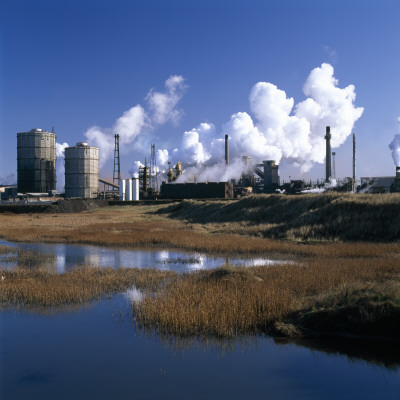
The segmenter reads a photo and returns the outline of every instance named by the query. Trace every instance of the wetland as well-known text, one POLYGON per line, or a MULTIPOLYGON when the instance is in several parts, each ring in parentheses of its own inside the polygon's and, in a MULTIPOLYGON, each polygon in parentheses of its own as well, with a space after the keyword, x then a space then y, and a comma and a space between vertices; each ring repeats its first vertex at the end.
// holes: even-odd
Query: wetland
MULTIPOLYGON (((268 237, 265 219, 255 222, 249 217, 244 221, 234 216, 240 203, 183 202, 178 204, 104 207, 79 213, 17 214, 0 214, 3 241, 0 248, 1 280, 1 389, 4 398, 21 398, 32 392, 35 398, 94 397, 109 398, 112 392, 124 397, 151 398, 160 395, 177 398, 194 397, 264 398, 267 392, 271 398, 350 398, 354 397, 375 398, 385 392, 386 398, 395 398, 399 391, 399 300, 400 246, 396 240, 340 241, 340 225, 336 238, 288 238, 268 237)), ((251 215, 247 199, 240 213, 251 215)), ((328 198, 325 202, 329 207, 341 198, 328 198)), ((320 212, 309 196, 315 214, 320 212)), ((388 208, 394 207, 391 197, 388 208)))

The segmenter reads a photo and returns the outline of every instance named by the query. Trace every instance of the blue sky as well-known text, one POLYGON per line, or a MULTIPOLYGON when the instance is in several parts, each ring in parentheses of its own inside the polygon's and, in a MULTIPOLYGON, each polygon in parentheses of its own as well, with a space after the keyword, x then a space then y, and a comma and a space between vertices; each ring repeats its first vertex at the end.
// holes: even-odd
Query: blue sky
MULTIPOLYGON (((1 135, 0 176, 2 180, 12 174, 16 175, 16 133, 36 127, 50 130, 54 125, 58 142, 72 144, 85 140, 85 132, 94 125, 104 129, 111 128, 124 112, 140 103, 147 111, 146 96, 152 88, 156 92, 165 92, 164 82, 172 75, 182 76, 187 87, 176 107, 181 117, 143 130, 141 139, 135 139, 121 151, 121 170, 126 177, 134 161, 149 158, 150 148, 143 150, 147 143, 156 143, 156 148, 169 149, 180 146, 183 134, 205 122, 214 125, 216 135, 222 137, 224 126, 236 112, 245 112, 251 115, 248 96, 256 82, 269 82, 275 85, 297 104, 307 99, 302 88, 311 71, 325 63, 332 65, 339 88, 355 85, 355 107, 363 107, 364 111, 353 127, 357 135, 358 176, 394 175, 394 165, 388 145, 400 130, 397 119, 400 115, 400 22, 400 2, 392 0, 369 1, 315 0, 180 1, 70 0, 2 0, 0 7, 0 125, 1 135)), ((302 172, 288 161, 282 160, 280 174, 283 179, 290 177, 318 178, 324 176, 324 164, 314 163, 309 172, 302 172)), ((351 137, 336 149, 336 176, 351 176, 351 137)), ((101 177, 112 177, 113 162, 109 159, 102 168, 101 177)))

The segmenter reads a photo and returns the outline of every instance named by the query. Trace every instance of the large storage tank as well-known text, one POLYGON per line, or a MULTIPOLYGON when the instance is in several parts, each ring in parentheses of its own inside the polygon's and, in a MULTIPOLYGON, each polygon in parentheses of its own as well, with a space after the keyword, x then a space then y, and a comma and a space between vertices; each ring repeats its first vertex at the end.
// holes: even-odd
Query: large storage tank
POLYGON ((43 193, 56 189, 56 134, 52 132, 48 132, 41 129, 33 129, 27 132, 21 132, 17 133, 17 184, 19 192, 26 192, 43 193))
POLYGON ((98 196, 99 176, 99 148, 90 146, 86 143, 80 141, 76 146, 65 148, 65 197, 68 198, 74 197, 85 198, 94 198, 98 196))

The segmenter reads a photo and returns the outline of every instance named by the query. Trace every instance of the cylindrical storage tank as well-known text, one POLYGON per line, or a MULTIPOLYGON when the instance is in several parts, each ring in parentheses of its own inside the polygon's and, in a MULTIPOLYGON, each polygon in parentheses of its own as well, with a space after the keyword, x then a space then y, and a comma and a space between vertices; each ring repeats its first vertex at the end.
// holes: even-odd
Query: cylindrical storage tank
POLYGON ((132 200, 137 201, 139 200, 139 178, 133 178, 132 181, 132 200))
POLYGON ((122 179, 124 180, 119 180, 119 200, 121 201, 125 201, 126 189, 126 180, 122 179))
POLYGON ((126 180, 125 193, 125 197, 126 201, 132 201, 132 179, 128 179, 126 180))
POLYGON ((48 132, 41 129, 33 129, 28 132, 23 132, 17 133, 17 184, 19 192, 28 192, 43 193, 56 189, 56 134, 52 132, 48 132))
POLYGON ((81 198, 95 198, 98 196, 99 176, 99 148, 90 146, 86 143, 80 141, 76 146, 65 148, 65 197, 68 198, 76 197, 81 198))

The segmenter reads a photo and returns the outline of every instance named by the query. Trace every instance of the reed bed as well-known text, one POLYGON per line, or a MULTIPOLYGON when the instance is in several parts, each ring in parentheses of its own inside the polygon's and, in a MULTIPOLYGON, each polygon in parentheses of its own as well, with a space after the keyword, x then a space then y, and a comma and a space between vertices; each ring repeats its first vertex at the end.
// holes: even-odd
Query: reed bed
POLYGON ((97 268, 89 266, 82 266, 63 274, 50 273, 40 269, 30 269, 20 268, 12 271, 2 270, 0 284, 0 304, 2 308, 13 307, 42 307, 46 308, 74 304, 80 304, 128 289, 133 285, 140 289, 153 290, 173 274, 167 271, 159 271, 152 269, 124 268, 115 269, 111 268, 97 268))
MULTIPOLYGON (((335 257, 346 254, 350 257, 355 256, 374 257, 380 254, 393 253, 400 253, 400 243, 330 242, 310 242, 275 240, 233 233, 213 233, 188 226, 182 223, 172 224, 168 218, 161 221, 109 222, 104 222, 100 214, 94 223, 87 225, 74 224, 66 227, 63 225, 56 227, 49 225, 48 229, 43 229, 42 224, 38 227, 21 224, 14 228, 5 228, 2 233, 7 239, 15 241, 50 242, 62 242, 71 243, 137 247, 165 247, 219 254, 267 254, 276 253, 294 256, 323 255, 327 257, 335 257)), ((41 218, 50 218, 41 214, 41 218)))
MULTIPOLYGON (((175 276, 156 296, 146 297, 139 303, 133 305, 133 318, 138 327, 148 327, 164 334, 171 333, 181 336, 199 336, 232 337, 244 334, 263 332, 273 332, 285 335, 296 335, 305 333, 299 324, 307 322, 307 329, 324 328, 308 317, 307 321, 304 317, 329 309, 330 315, 340 315, 342 319, 341 329, 351 331, 353 323, 364 329, 365 333, 372 332, 382 319, 382 309, 389 312, 383 316, 392 318, 393 331, 387 334, 393 336, 400 334, 400 266, 398 260, 392 257, 384 259, 331 259, 319 258, 310 260, 305 264, 256 267, 250 268, 225 267, 210 271, 204 271, 175 276), (372 314, 366 319, 366 310, 372 314)), ((334 332, 337 327, 329 325, 330 332, 334 332)))

